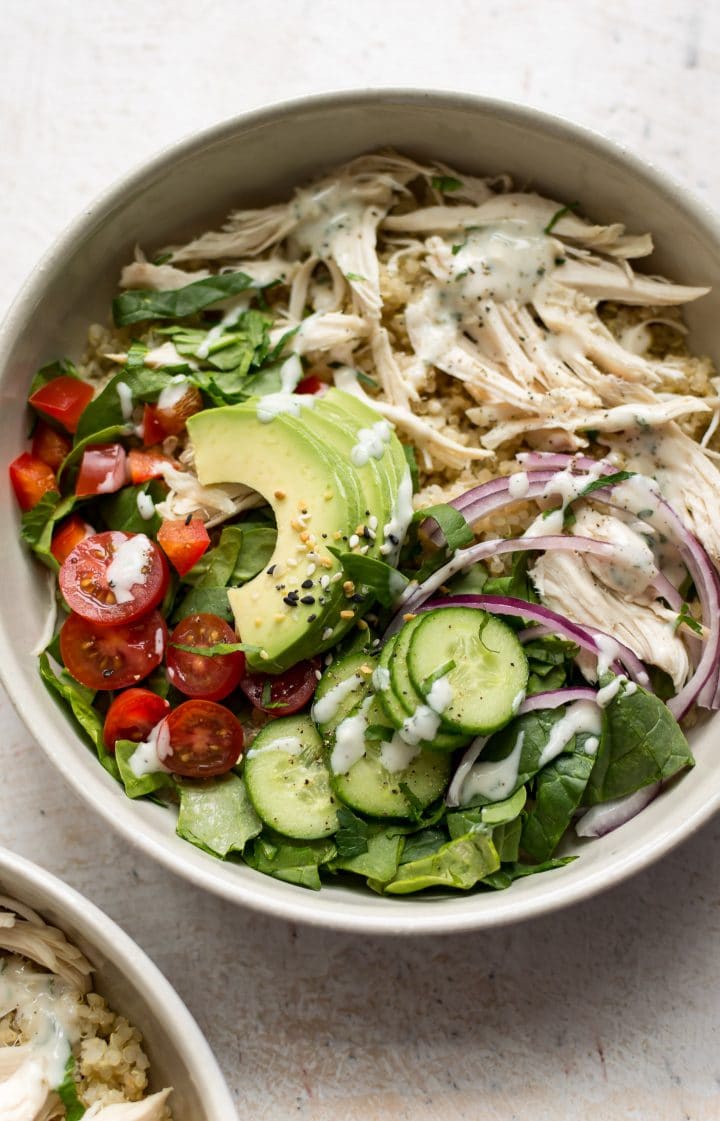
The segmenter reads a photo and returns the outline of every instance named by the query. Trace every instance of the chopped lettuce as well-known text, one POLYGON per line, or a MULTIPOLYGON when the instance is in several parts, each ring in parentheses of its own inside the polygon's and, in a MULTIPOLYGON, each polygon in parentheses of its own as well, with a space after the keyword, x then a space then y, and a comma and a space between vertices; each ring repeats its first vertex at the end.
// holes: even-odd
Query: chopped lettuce
POLYGON ((48 690, 60 700, 62 706, 71 713, 93 745, 100 761, 105 768, 114 778, 119 779, 119 769, 114 756, 106 750, 103 739, 103 720, 93 705, 95 693, 78 682, 63 668, 57 676, 51 667, 47 653, 42 653, 39 659, 39 670, 41 678, 48 690))
POLYGON ((177 834, 213 855, 223 858, 234 852, 242 853, 249 842, 261 833, 262 824, 252 806, 242 779, 232 772, 224 776, 203 782, 183 782, 178 784, 180 806, 177 824, 177 834))
POLYGON ((113 318, 117 326, 125 326, 154 319, 186 318, 247 289, 261 287, 249 276, 241 272, 233 272, 209 277, 194 281, 180 288, 168 291, 133 289, 125 291, 113 300, 113 318))
POLYGON ((136 776, 130 765, 130 760, 139 745, 134 741, 118 740, 115 746, 115 757, 118 766, 120 778, 124 786, 126 794, 132 799, 149 795, 169 786, 172 782, 172 777, 163 771, 136 776))
POLYGON ((435 887, 469 890, 499 868, 500 862, 497 852, 488 833, 480 830, 475 830, 441 846, 431 854, 400 865, 395 879, 384 885, 371 882, 371 887, 389 894, 407 894, 435 887))

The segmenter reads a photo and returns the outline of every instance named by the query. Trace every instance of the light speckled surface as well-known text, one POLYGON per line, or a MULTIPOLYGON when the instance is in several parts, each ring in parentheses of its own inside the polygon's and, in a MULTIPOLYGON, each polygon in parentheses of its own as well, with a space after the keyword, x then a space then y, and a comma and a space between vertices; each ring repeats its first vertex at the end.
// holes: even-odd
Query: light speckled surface
MULTIPOLYGON (((515 929, 405 943, 303 930, 243 912, 195 890, 125 847, 68 791, 2 697, 0 842, 47 866, 92 898, 138 939, 180 991, 206 1031, 236 1095, 240 1117, 318 1121, 474 1119, 701 1121, 718 1116, 720 1072, 717 1043, 720 923, 720 822, 712 823, 659 866, 590 904, 515 929)), ((649 29, 649 5, 638 0, 600 4, 447 1, 438 6, 370 1, 352 8, 329 2, 222 0, 80 5, 63 0, 0 0, 5 49, 0 77, 0 175, 3 191, 1 309, 59 228, 119 173, 183 134, 263 102, 324 89, 368 85, 443 86, 523 100, 601 130, 662 166, 717 207, 720 164, 714 141, 720 116, 720 8, 695 0, 657 0, 649 29)))

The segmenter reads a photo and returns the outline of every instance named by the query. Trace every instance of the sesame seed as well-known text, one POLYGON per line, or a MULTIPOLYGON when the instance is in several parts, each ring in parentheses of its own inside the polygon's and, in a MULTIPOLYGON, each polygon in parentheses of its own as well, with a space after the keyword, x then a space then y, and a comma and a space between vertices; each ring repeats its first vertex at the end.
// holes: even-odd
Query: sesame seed
POLYGON ((408 622, 416 618, 416 614, 412 613, 407 613, 403 615, 403 617, 404 621, 408 622))
POLYGON ((378 526, 378 518, 374 515, 369 518, 368 524, 371 531, 376 531, 378 526))
POLYGON ((315 674, 316 680, 320 681, 322 677, 322 672, 318 670, 314 670, 315 674))
POLYGON ((317 618, 317 614, 313 613, 314 614, 310 614, 307 618, 307 622, 309 623, 314 622, 317 618))
POLYGON ((305 579, 301 584, 302 589, 309 589, 313 587, 314 582, 310 579, 305 579))
POLYGON ((331 568, 333 566, 333 562, 330 557, 320 557, 320 563, 323 567, 327 568, 331 568))
POLYGON ((364 545, 366 546, 361 547, 359 551, 360 555, 366 555, 369 549, 369 545, 364 545))
POLYGON ((348 544, 350 549, 354 549, 359 543, 360 539, 357 534, 352 534, 349 539, 348 544))
POLYGON ((355 584, 350 580, 346 580, 343 584, 343 590, 347 597, 348 596, 352 595, 355 590, 355 584))
POLYGON ((284 499, 286 496, 286 492, 280 489, 276 489, 274 493, 275 497, 280 500, 284 499))
POLYGON ((315 597, 311 595, 306 595, 300 598, 300 603, 307 605, 315 605, 315 597))
POLYGON ((345 610, 340 612, 340 617, 344 619, 353 619, 355 616, 355 612, 351 610, 345 610))
POLYGON ((330 582, 330 578, 328 574, 323 574, 320 578, 320 584, 321 588, 326 589, 330 582))
POLYGON ((260 653, 260 658, 263 660, 269 660, 269 655, 267 651, 265 650, 261 650, 260 653))
POLYGON ((333 627, 326 627, 322 634, 322 641, 327 641, 332 637, 333 631, 333 627))
POLYGON ((308 566, 307 573, 308 577, 312 576, 316 570, 316 564, 312 563, 308 566))
POLYGON ((339 580, 342 579, 343 573, 341 572, 336 572, 330 579, 330 583, 335 583, 339 580))

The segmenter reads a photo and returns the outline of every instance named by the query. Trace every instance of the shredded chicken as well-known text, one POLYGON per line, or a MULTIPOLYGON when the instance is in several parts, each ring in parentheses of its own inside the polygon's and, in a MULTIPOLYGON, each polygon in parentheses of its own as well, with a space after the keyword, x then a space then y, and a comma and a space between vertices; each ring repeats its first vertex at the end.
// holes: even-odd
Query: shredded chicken
POLYGON ((92 1106, 84 1115, 85 1121, 163 1121, 166 1116, 165 1106, 171 1089, 167 1088, 136 1102, 118 1103, 104 1106, 98 1105, 92 1106))
POLYGON ((0 896, 0 907, 4 909, 0 914, 0 949, 26 957, 59 976, 83 993, 89 991, 92 967, 80 950, 69 942, 61 931, 49 925, 35 912, 14 900, 0 896))
POLYGON ((687 649, 675 631, 677 615, 656 600, 638 602, 626 588, 621 594, 599 579, 597 565, 592 572, 584 555, 556 551, 543 554, 531 568, 531 576, 539 594, 546 605, 576 622, 602 630, 626 645, 644 662, 657 666, 670 675, 676 688, 680 688, 689 675, 690 667, 687 649))

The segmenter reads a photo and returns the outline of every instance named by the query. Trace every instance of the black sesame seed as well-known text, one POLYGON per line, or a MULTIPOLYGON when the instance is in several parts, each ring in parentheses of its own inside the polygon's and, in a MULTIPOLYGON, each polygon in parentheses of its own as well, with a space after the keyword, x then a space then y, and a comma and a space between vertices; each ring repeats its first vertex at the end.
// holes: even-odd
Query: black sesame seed
POLYGON ((279 591, 284 590, 286 586, 285 584, 279 584, 277 585, 276 586, 276 590, 279 591))
POLYGON ((283 597, 283 602, 289 606, 296 607, 298 603, 296 593, 289 593, 287 596, 283 597))
POLYGON ((273 575, 275 571, 276 565, 271 565, 267 570, 267 574, 272 576, 273 575))
POLYGON ((185 525, 188 526, 191 524, 192 518, 192 513, 189 513, 186 517, 185 521, 185 525))
POLYGON ((317 619, 317 615, 315 614, 310 614, 307 618, 307 622, 309 623, 313 622, 317 619))
POLYGON ((305 605, 315 605, 315 597, 311 595, 306 595, 300 598, 300 602, 305 605))
POLYGON ((307 579, 302 582, 301 587, 304 589, 309 589, 313 587, 313 579, 307 579))

